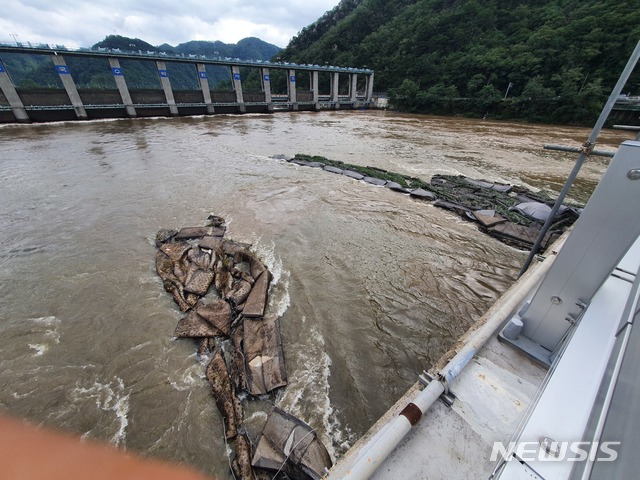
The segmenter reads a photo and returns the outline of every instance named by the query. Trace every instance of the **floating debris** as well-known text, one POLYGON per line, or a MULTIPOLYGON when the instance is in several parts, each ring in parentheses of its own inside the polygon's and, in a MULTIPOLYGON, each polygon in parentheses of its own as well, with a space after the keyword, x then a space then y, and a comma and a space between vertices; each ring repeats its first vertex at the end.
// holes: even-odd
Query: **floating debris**
POLYGON ((226 439, 232 439, 236 437, 238 424, 237 420, 238 412, 235 404, 239 402, 235 390, 228 373, 227 365, 222 353, 221 349, 217 349, 212 359, 207 366, 206 371, 206 376, 212 388, 213 393, 218 409, 225 419, 226 431, 226 439))
POLYGON ((336 167, 325 165, 323 169, 326 171, 337 174, 343 174, 344 170, 341 169, 336 167))
MULTIPOLYGON (((234 441, 235 455, 231 465, 235 478, 245 480, 257 478, 253 468, 263 468, 254 463, 252 468, 252 444, 243 429, 244 409, 240 394, 265 395, 287 385, 287 378, 280 327, 280 318, 276 315, 265 316, 271 274, 265 266, 248 248, 252 246, 223 238, 226 231, 225 221, 221 216, 209 215, 210 225, 203 227, 188 227, 178 230, 160 230, 156 236, 156 270, 163 282, 165 290, 170 293, 185 316, 179 320, 174 332, 176 338, 193 338, 197 343, 197 355, 214 354, 205 370, 217 407, 224 419, 226 440, 234 441)), ((309 439, 281 457, 291 472, 291 478, 303 480, 319 478, 316 473, 332 463, 325 449, 314 434, 309 439)), ((288 438, 292 430, 288 424, 282 424, 283 432, 276 432, 273 425, 265 429, 272 438, 288 438)), ((313 432, 305 423, 279 410, 289 422, 313 432)))
POLYGON ((341 173, 344 175, 353 178, 357 180, 363 180, 365 176, 357 172, 349 170, 345 170, 341 173))
POLYGON ((332 465, 330 457, 326 449, 312 428, 307 424, 275 407, 265 425, 252 460, 253 467, 283 473, 295 480, 305 480, 309 478, 319 480, 332 465))
MULTIPOLYGON (((460 176, 448 175, 434 175, 429 183, 417 178, 369 166, 365 167, 327 159, 323 157, 298 154, 292 158, 281 156, 273 157, 285 160, 298 165, 319 167, 330 172, 347 176, 373 185, 386 187, 420 200, 433 201, 434 206, 450 210, 468 220, 477 222, 480 230, 501 241, 520 248, 531 249, 551 210, 554 200, 543 192, 536 193, 523 187, 460 176)), ((541 248, 543 250, 567 229, 580 216, 581 207, 563 205, 543 241, 541 248)))
POLYGON ((212 227, 190 227, 182 228, 175 236, 175 240, 187 239, 200 238, 206 236, 223 237, 227 227, 222 227, 220 226, 216 227, 210 226, 212 227))
POLYGON ((379 186, 384 186, 387 182, 388 181, 377 178, 367 176, 363 178, 364 181, 371 184, 379 186))
POLYGON ((270 274, 267 270, 259 274, 259 275, 252 288, 248 296, 243 309, 243 315, 246 317, 263 317, 267 299, 267 292, 270 279, 270 274))
POLYGON ((253 395, 261 395, 286 385, 286 372, 278 316, 272 315, 261 320, 245 319, 244 324, 244 356, 248 365, 247 374, 247 379, 249 390, 253 395))
POLYGON ((410 191, 410 196, 411 196, 426 200, 436 200, 437 196, 432 192, 425 190, 421 188, 417 188, 417 189, 410 191))

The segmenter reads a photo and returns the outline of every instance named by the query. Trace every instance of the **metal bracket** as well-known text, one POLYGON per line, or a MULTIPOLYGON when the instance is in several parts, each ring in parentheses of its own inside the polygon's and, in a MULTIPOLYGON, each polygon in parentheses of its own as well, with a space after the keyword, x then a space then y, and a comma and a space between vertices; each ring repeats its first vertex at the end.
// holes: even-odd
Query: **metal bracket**
MULTIPOLYGON (((427 372, 428 371, 423 370, 422 374, 418 376, 420 383, 426 386, 433 381, 438 381, 434 376, 427 372)), ((449 391, 447 391, 439 397, 448 407, 452 407, 453 404, 456 398, 454 394, 449 391)))
POLYGON ((608 151, 604 150, 598 150, 594 149, 595 145, 594 143, 587 142, 579 147, 559 145, 547 144, 543 146, 544 149, 558 151, 576 153, 581 153, 587 155, 587 156, 592 155, 601 156, 610 158, 614 156, 615 152, 608 151))
MULTIPOLYGON (((628 179, 628 171, 635 169, 640 170, 640 141, 625 141, 620 147, 590 199, 588 205, 574 225, 573 229, 532 298, 528 308, 522 317, 523 325, 522 336, 543 347, 552 353, 563 339, 571 324, 564 320, 571 315, 576 319, 584 308, 577 305, 588 303, 637 239, 640 232, 640 218, 637 214, 637 205, 640 198, 640 182, 628 179)), ((619 276, 627 278, 624 273, 616 272, 619 276)))

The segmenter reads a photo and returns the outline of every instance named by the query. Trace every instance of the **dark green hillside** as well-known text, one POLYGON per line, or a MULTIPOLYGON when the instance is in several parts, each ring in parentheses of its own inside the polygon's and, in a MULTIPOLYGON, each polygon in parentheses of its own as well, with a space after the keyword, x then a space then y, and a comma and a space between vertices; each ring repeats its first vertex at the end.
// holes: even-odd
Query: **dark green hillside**
POLYGON ((269 60, 278 54, 282 50, 281 48, 263 41, 255 37, 248 37, 239 41, 234 47, 232 53, 233 58, 264 60, 269 60))
POLYGON ((238 58, 242 60, 269 60, 280 52, 281 48, 263 41, 254 37, 249 37, 241 40, 236 44, 228 44, 218 41, 213 42, 207 41, 192 41, 180 44, 174 47, 165 44, 160 47, 168 47, 164 51, 168 52, 173 51, 179 53, 210 56, 210 57, 217 56, 234 58, 238 58))
MULTIPOLYGON (((406 110, 440 113, 470 113, 560 122, 591 123, 604 98, 608 94, 640 36, 640 2, 612 0, 345 0, 314 24, 302 30, 280 54, 285 60, 296 62, 370 67, 376 71, 375 90, 391 92, 395 105, 406 110), (508 89, 507 101, 502 101, 508 89)), ((640 93, 640 75, 636 75, 626 88, 633 94, 640 93)))
POLYGON ((210 56, 220 56, 224 57, 231 56, 233 45, 228 44, 218 41, 213 42, 207 41, 190 41, 178 45, 175 47, 168 46, 172 50, 166 50, 167 52, 172 51, 179 53, 210 56))
POLYGON ((308 27, 304 27, 300 33, 291 40, 285 52, 296 51, 300 51, 311 47, 318 41, 334 26, 340 22, 354 11, 358 5, 362 4, 362 0, 344 0, 331 10, 326 12, 322 17, 308 27))
POLYGON ((105 39, 93 45, 94 49, 102 48, 121 49, 119 50, 136 51, 141 50, 145 53, 148 51, 158 51, 159 49, 141 39, 125 37, 118 35, 108 35, 105 39))

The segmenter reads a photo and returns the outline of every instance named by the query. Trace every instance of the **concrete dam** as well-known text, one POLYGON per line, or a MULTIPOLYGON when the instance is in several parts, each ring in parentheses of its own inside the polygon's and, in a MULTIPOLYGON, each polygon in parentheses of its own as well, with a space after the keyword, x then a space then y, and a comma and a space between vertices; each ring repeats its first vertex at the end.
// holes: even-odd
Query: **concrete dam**
POLYGON ((267 113, 277 111, 366 108, 372 105, 374 71, 369 69, 245 60, 197 55, 171 54, 163 52, 124 51, 119 49, 69 49, 62 46, 11 44, 0 44, 0 123, 31 122, 161 116, 176 116, 224 113, 267 113), (55 72, 55 80, 50 88, 41 88, 31 85, 17 85, 11 74, 12 63, 35 56, 51 60, 51 72, 55 72), (74 77, 74 68, 67 64, 66 58, 74 59, 81 58, 89 59, 111 78, 100 88, 78 84, 74 77), (147 70, 158 88, 141 88, 129 85, 127 81, 128 64, 133 61, 145 65, 147 70), (186 66, 197 88, 176 88, 172 83, 172 71, 177 65, 186 66), (229 80, 222 83, 210 86, 213 71, 218 79, 221 75, 229 80), (243 82, 253 79, 254 89, 243 88, 243 82))

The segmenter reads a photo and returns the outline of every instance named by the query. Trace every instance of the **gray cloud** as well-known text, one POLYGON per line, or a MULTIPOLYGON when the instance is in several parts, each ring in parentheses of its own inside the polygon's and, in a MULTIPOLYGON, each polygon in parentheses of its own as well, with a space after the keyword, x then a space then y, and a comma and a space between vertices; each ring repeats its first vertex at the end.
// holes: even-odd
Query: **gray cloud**
POLYGON ((4 0, 3 13, 0 19, 0 41, 13 41, 13 35, 23 42, 64 44, 70 46, 89 46, 103 39, 106 35, 113 34, 140 38, 154 45, 168 43, 173 45, 190 40, 220 40, 231 44, 249 36, 255 36, 284 48, 292 36, 337 4, 339 0, 308 0, 304 2, 289 0, 267 1, 233 0, 104 0, 98 3, 81 0, 4 0))

